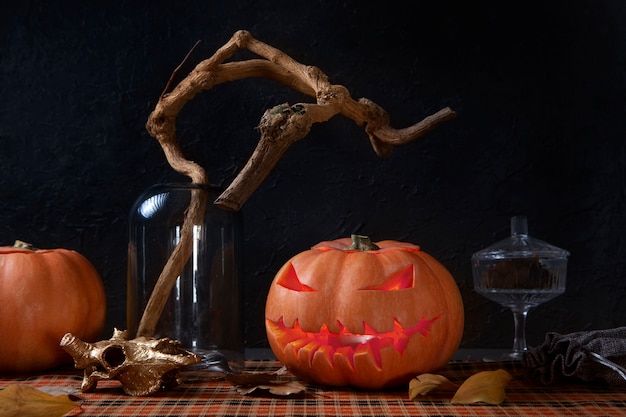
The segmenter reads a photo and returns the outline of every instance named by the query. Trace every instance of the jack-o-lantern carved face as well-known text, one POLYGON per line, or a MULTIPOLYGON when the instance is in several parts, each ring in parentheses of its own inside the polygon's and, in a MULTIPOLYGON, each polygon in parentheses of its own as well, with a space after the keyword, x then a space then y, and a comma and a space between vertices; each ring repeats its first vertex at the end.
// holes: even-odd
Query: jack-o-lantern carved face
POLYGON ((376 389, 403 384, 418 374, 433 371, 445 365, 455 353, 462 338, 464 317, 462 299, 456 283, 445 267, 418 247, 408 243, 392 241, 379 242, 370 250, 354 249, 349 238, 321 243, 289 260, 276 275, 268 293, 266 308, 266 327, 269 343, 276 357, 294 374, 305 380, 323 385, 338 386, 350 385, 367 389, 376 389))

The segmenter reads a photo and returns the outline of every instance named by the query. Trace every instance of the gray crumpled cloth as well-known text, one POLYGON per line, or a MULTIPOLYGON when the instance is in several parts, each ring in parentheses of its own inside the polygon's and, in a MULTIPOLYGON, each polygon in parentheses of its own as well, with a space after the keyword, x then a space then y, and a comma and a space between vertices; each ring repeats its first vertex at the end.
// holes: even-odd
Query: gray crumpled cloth
POLYGON ((528 369, 530 376, 537 378, 544 384, 550 384, 566 378, 572 378, 587 382, 596 382, 603 381, 612 385, 626 386, 626 327, 612 329, 577 332, 564 335, 552 332, 547 334, 543 344, 529 349, 524 353, 523 362, 528 369))

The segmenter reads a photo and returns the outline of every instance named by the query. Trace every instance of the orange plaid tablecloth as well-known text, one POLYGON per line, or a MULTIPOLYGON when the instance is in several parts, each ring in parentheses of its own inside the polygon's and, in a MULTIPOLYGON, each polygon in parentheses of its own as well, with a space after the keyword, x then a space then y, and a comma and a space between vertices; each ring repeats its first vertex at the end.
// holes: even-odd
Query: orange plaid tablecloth
MULTIPOLYGON (((309 386, 306 394, 293 397, 275 397, 258 390, 248 395, 240 395, 231 384, 225 381, 192 380, 173 390, 146 397, 134 397, 125 395, 116 381, 100 381, 94 393, 79 393, 82 373, 74 370, 33 375, 17 376, 0 375, 0 389, 15 383, 27 384, 52 393, 71 392, 81 398, 80 409, 76 409, 67 415, 92 416, 236 416, 378 416, 525 416, 626 416, 626 392, 615 388, 593 384, 573 383, 545 386, 524 377, 523 369, 512 363, 452 362, 441 373, 453 381, 460 383, 472 374, 484 370, 505 369, 515 376, 506 388, 507 398, 503 404, 495 406, 482 404, 462 405, 450 404, 451 392, 438 392, 417 401, 408 399, 408 386, 388 391, 366 392, 348 388, 335 389, 309 386)), ((246 371, 274 371, 281 365, 275 361, 247 361, 246 371)))

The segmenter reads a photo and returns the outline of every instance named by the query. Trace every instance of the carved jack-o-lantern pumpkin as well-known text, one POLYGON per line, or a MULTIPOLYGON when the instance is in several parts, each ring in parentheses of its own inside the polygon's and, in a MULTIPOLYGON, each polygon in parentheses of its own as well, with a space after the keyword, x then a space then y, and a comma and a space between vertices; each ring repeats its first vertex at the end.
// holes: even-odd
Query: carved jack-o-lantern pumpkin
POLYGON ((360 242, 361 236, 353 236, 352 246, 349 238, 320 243, 310 249, 295 256, 282 267, 275 277, 268 294, 265 311, 267 336, 271 347, 278 360, 295 375, 309 382, 331 386, 352 386, 368 389, 377 389, 401 385, 420 373, 431 372, 444 366, 457 350, 463 334, 464 318, 462 298, 453 277, 444 266, 417 246, 407 243, 387 240, 373 244, 365 237, 365 247, 360 242))

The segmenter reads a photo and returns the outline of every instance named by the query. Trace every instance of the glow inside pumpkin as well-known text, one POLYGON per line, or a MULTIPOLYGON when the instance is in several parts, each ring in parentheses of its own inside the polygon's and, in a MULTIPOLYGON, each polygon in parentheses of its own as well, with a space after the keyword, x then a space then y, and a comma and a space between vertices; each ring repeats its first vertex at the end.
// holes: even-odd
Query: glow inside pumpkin
POLYGON ((442 265, 414 245, 392 241, 378 242, 378 249, 365 251, 346 249, 349 238, 330 242, 323 242, 293 258, 283 266, 272 283, 266 305, 266 328, 270 345, 277 358, 296 375, 306 380, 324 385, 350 385, 372 389, 402 384, 417 374, 431 371, 445 365, 458 348, 463 331, 463 307, 458 287, 449 273, 442 265))

